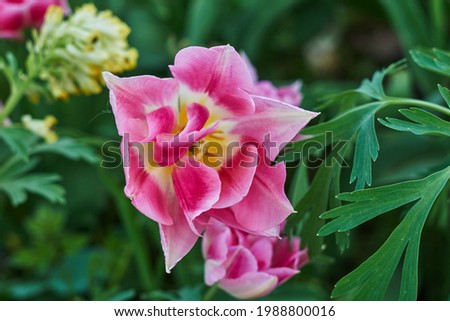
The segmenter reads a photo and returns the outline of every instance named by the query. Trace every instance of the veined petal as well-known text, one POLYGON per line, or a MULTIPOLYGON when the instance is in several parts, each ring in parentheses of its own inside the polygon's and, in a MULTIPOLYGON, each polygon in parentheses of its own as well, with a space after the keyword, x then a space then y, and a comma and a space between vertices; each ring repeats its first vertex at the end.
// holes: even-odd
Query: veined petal
POLYGON ((285 163, 279 163, 274 166, 269 166, 265 161, 261 160, 260 164, 257 169, 254 179, 248 194, 242 201, 231 207, 237 222, 246 229, 250 231, 254 234, 259 234, 259 232, 268 230, 281 224, 294 210, 284 192, 284 186, 286 175, 285 163))
POLYGON ((207 93, 214 101, 218 105, 227 111, 231 115, 246 115, 254 112, 254 105, 252 100, 247 92, 251 91, 253 85, 251 75, 245 63, 236 51, 230 46, 219 46, 210 48, 194 47, 190 47, 183 49, 176 55, 174 65, 170 67, 171 71, 175 78, 195 93, 207 93))
POLYGON ((207 215, 216 219, 226 225, 247 233, 254 234, 261 236, 272 237, 279 237, 280 231, 280 226, 274 226, 264 231, 256 231, 250 230, 246 227, 242 226, 236 219, 235 214, 231 206, 227 208, 217 209, 214 208, 206 212, 207 215))
MULTIPOLYGON (((159 224, 161 240, 161 242, 165 257, 166 272, 169 273, 172 268, 191 250, 198 238, 198 233, 194 233, 191 226, 188 222, 179 205, 175 197, 170 198, 170 197, 165 196, 171 204, 171 212, 173 220, 173 225, 167 225, 159 224)), ((198 225, 196 222, 192 222, 196 230, 200 232, 202 231, 203 227, 198 225)))
POLYGON ((244 299, 249 299, 254 298, 261 297, 268 294, 276 287, 277 283, 277 277, 263 272, 253 272, 242 275, 241 277, 234 279, 222 279, 219 283, 220 287, 237 298, 244 299))
POLYGON ((257 147, 250 144, 246 144, 239 149, 228 162, 221 167, 218 173, 222 184, 220 198, 217 203, 212 207, 217 208, 225 208, 233 205, 239 202, 247 195, 253 180, 256 171, 258 159, 258 154, 257 147))
POLYGON ((178 107, 178 92, 179 86, 177 81, 173 79, 163 79, 151 76, 141 76, 125 78, 120 78, 108 72, 103 73, 106 84, 110 90, 110 101, 115 117, 119 135, 123 136, 125 133, 129 133, 131 141, 140 141, 149 135, 146 120, 146 114, 151 112, 161 107, 167 106, 178 107))
POLYGON ((210 209, 219 198, 221 186, 220 180, 217 171, 192 158, 186 158, 182 164, 178 163, 176 164, 172 175, 175 191, 179 202, 184 213, 189 221, 193 221, 197 216, 210 209))
POLYGON ((309 111, 275 100, 259 96, 252 96, 255 106, 255 114, 240 117, 233 120, 234 126, 230 133, 240 135, 251 138, 263 143, 266 150, 267 157, 271 160, 275 159, 282 148, 296 136, 301 129, 307 125, 309 121, 318 115, 318 113, 309 111))
POLYGON ((169 207, 169 202, 166 195, 173 193, 171 184, 170 169, 166 168, 154 168, 147 172, 145 160, 139 158, 139 150, 129 146, 122 146, 124 158, 124 169, 126 182, 125 191, 126 196, 130 198, 133 205, 142 213, 151 219, 159 223, 169 225, 173 223, 169 207))

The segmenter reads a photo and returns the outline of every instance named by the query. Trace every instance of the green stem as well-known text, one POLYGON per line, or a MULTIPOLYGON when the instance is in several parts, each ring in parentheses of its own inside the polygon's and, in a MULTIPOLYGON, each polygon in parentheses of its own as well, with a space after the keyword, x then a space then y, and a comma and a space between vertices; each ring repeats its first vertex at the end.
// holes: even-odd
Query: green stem
POLYGON ((125 197, 122 190, 118 187, 116 182, 108 175, 106 174, 104 170, 100 169, 100 176, 104 182, 108 190, 111 194, 119 211, 120 216, 132 245, 137 265, 138 272, 145 291, 151 291, 155 289, 153 280, 152 279, 152 271, 150 263, 149 249, 145 245, 144 238, 141 231, 135 221, 136 214, 129 202, 125 197))
POLYGON ((25 81, 20 87, 12 87, 11 92, 11 93, 4 106, 4 108, 0 113, 0 124, 8 117, 17 106, 24 94, 29 81, 25 81))
POLYGON ((203 298, 204 301, 209 301, 213 300, 214 297, 217 292, 218 288, 219 288, 218 283, 216 283, 208 289, 203 298))
POLYGON ((428 108, 447 115, 448 116, 450 116, 450 109, 444 107, 440 105, 425 101, 413 99, 406 98, 386 97, 386 103, 390 104, 405 105, 409 105, 421 107, 428 108))

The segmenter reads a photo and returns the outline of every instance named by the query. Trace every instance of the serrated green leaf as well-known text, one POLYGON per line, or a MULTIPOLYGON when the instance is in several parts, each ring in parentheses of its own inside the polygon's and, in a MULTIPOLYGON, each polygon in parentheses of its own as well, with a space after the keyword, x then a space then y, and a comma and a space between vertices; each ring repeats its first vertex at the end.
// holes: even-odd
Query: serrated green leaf
POLYGON ((93 164, 98 163, 98 157, 93 149, 89 146, 81 143, 75 139, 69 137, 65 137, 60 139, 54 143, 50 144, 42 144, 35 147, 32 151, 33 154, 44 153, 53 153, 61 155, 69 159, 76 160, 83 160, 89 163, 93 164))
POLYGON ((362 120, 361 123, 360 129, 357 136, 354 154, 354 161, 349 183, 353 183, 356 179, 356 189, 363 189, 367 183, 369 187, 372 183, 372 161, 376 161, 377 157, 378 157, 379 145, 375 130, 374 121, 374 112, 362 120))
POLYGON ((60 181, 60 176, 55 174, 33 174, 21 177, 11 177, 6 179, 0 178, 0 189, 8 195, 13 205, 16 206, 26 201, 28 193, 39 195, 54 203, 64 203, 65 201, 64 195, 65 193, 64 189, 59 185, 55 183, 60 181))
POLYGON ((363 188, 366 183, 371 184, 371 161, 377 158, 379 146, 377 140, 373 123, 373 118, 376 112, 383 106, 383 102, 373 102, 352 109, 329 121, 307 128, 301 132, 303 135, 308 136, 308 138, 294 143, 291 148, 278 158, 278 160, 292 161, 304 156, 310 147, 314 147, 318 149, 325 148, 326 146, 346 142, 356 136, 357 143, 354 155, 354 168, 352 172, 351 182, 357 180, 357 189, 363 188))
POLYGON ((435 201, 450 178, 450 166, 423 179, 411 181, 370 189, 341 194, 339 198, 353 203, 351 203, 324 213, 320 218, 335 218, 323 226, 319 232, 320 237, 339 231, 347 231, 379 215, 413 202, 416 202, 409 210, 403 220, 391 234, 385 243, 368 259, 356 269, 343 278, 337 283, 331 296, 336 297, 351 293, 351 298, 358 300, 382 300, 384 295, 402 255, 406 250, 403 267, 399 299, 404 300, 414 300, 417 295, 417 273, 419 245, 422 228, 435 201))
POLYGON ((60 176, 53 174, 28 174, 38 164, 38 159, 34 158, 29 161, 25 161, 17 156, 13 156, 0 166, 0 190, 7 194, 10 199, 12 204, 16 206, 26 201, 28 193, 36 194, 45 198, 54 203, 64 203, 64 190, 62 187, 55 183, 60 180, 60 176))
POLYGON ((441 95, 444 99, 448 106, 450 107, 450 90, 448 88, 444 87, 439 84, 438 83, 438 88, 441 95))
POLYGON ((450 122, 445 121, 437 116, 431 113, 419 108, 412 108, 408 109, 400 109, 399 112, 412 122, 397 119, 388 117, 384 120, 382 119, 378 119, 380 123, 389 128, 399 131, 408 131, 413 133, 417 135, 439 135, 450 136, 450 122))
POLYGON ((365 79, 359 87, 355 91, 366 95, 377 100, 382 100, 386 96, 384 92, 383 86, 383 82, 384 78, 388 75, 393 74, 406 67, 406 59, 401 60, 392 64, 385 68, 380 71, 376 71, 373 76, 371 80, 365 79))
POLYGON ((7 144, 11 151, 15 153, 23 159, 28 159, 30 147, 38 138, 27 130, 21 128, 11 127, 0 127, 0 138, 7 144))

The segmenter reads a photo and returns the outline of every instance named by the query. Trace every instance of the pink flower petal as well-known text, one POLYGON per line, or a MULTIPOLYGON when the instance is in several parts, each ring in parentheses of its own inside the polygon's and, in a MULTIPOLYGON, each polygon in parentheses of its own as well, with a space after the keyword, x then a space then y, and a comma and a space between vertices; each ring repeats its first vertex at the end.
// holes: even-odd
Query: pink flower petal
POLYGON ((202 244, 202 248, 203 256, 218 262, 222 263, 226 260, 228 253, 228 248, 232 245, 233 241, 233 236, 231 230, 226 226, 214 219, 210 219, 204 237, 202 244))
POLYGON ((226 268, 223 266, 221 262, 216 261, 216 260, 209 259, 205 261, 205 269, 204 273, 205 283, 210 286, 214 284, 225 277, 226 273, 226 268))
POLYGON ((231 207, 237 222, 246 229, 255 234, 259 234, 258 232, 267 230, 281 224, 294 210, 286 196, 284 190, 284 186, 286 175, 285 163, 279 163, 274 166, 268 165, 262 160, 256 172, 253 182, 248 194, 241 202, 231 207))
POLYGON ((231 133, 236 134, 255 139, 257 141, 263 142, 267 155, 270 160, 274 160, 281 149, 297 135, 297 134, 310 120, 319 114, 309 111, 275 100, 259 96, 252 96, 255 106, 255 113, 252 115, 243 116, 235 120, 234 126, 231 133))
POLYGON ((221 184, 218 173, 213 169, 200 162, 195 161, 193 158, 186 158, 182 166, 177 163, 172 174, 173 183, 178 200, 188 220, 192 221, 198 216, 212 207, 215 202, 219 199, 221 184))
POLYGON ((269 268, 271 264, 273 253, 273 242, 268 238, 258 238, 254 244, 252 245, 250 249, 253 254, 255 257, 258 263, 258 269, 260 270, 269 268))
POLYGON ((277 277, 263 272, 253 272, 242 275, 241 277, 234 279, 222 279, 219 283, 220 287, 224 290, 237 298, 242 299, 251 299, 264 296, 270 293, 276 287, 277 283, 277 277))
POLYGON ((256 231, 250 230, 246 227, 242 226, 236 219, 235 215, 231 207, 227 208, 219 209, 211 209, 205 213, 226 225, 251 234, 255 234, 260 236, 273 237, 278 237, 280 232, 279 226, 275 226, 263 231, 256 231))
POLYGON ((216 208, 225 208, 233 205, 239 202, 247 195, 253 180, 256 171, 258 159, 258 153, 257 148, 253 145, 248 144, 241 147, 228 162, 221 167, 219 171, 219 176, 222 183, 220 198, 217 203, 212 207, 216 208))
POLYGON ((232 278, 230 279, 238 278, 244 274, 258 271, 258 263, 252 252, 248 249, 242 246, 237 246, 230 250, 230 263, 227 268, 227 273, 226 278, 232 278))
POLYGON ((286 267, 277 267, 273 268, 270 268, 263 271, 269 274, 276 276, 278 281, 278 285, 282 284, 290 278, 299 273, 299 270, 297 269, 286 267))
POLYGON ((254 106, 252 100, 248 94, 253 85, 250 73, 245 63, 236 51, 230 45, 210 48, 194 47, 190 47, 183 49, 176 55, 174 65, 170 67, 171 71, 175 78, 191 90, 198 93, 207 93, 214 101, 218 105, 228 111, 230 115, 246 115, 254 112, 254 106))
POLYGON ((169 133, 175 128, 176 124, 176 110, 172 107, 168 106, 166 107, 162 107, 155 110, 151 112, 146 115, 147 129, 148 133, 146 138, 144 138, 142 142, 149 142, 154 140, 159 134, 164 133, 169 133))
POLYGON ((159 224, 160 230, 161 242, 165 257, 166 272, 169 273, 172 268, 191 250, 198 238, 198 233, 200 233, 203 228, 194 222, 195 229, 199 232, 194 233, 191 226, 188 222, 179 205, 175 198, 167 199, 171 206, 171 213, 173 220, 173 225, 167 225, 159 224))
POLYGON ((194 131, 198 131, 202 129, 204 126, 209 117, 209 112, 207 108, 197 103, 194 103, 188 106, 187 107, 187 111, 188 121, 185 128, 182 130, 181 134, 186 134, 194 131))
MULTIPOLYGON (((153 168, 149 171, 146 170, 144 160, 139 159, 139 151, 132 147, 129 147, 127 152, 124 157, 124 169, 126 181, 125 192, 126 196, 130 198, 134 206, 142 213, 151 219, 162 224, 173 224, 169 207, 169 202, 166 196, 171 193, 173 194, 173 188, 170 183, 170 175, 167 179, 167 168, 153 168)), ((126 147, 122 145, 122 150, 126 147)))
POLYGON ((125 133, 129 134, 131 141, 140 141, 147 137, 149 133, 147 128, 146 115, 147 114, 161 107, 169 106, 178 107, 178 92, 179 86, 177 81, 173 79, 162 79, 151 76, 141 76, 125 78, 120 78, 108 72, 103 73, 106 84, 110 90, 110 101, 114 113, 119 135, 124 136, 125 133))
POLYGON ((300 253, 300 237, 294 237, 290 239, 285 238, 276 242, 274 251, 274 255, 272 261, 272 266, 277 267, 287 266, 295 268, 296 259, 293 259, 293 255, 300 253))

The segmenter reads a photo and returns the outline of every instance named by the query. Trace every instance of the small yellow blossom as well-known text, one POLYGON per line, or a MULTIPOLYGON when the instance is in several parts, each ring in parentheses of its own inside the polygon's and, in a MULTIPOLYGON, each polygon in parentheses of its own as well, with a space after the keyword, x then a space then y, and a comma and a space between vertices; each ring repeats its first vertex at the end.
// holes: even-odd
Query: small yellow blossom
POLYGON ((137 50, 129 47, 127 39, 131 29, 110 11, 98 11, 93 4, 85 4, 65 21, 62 8, 54 6, 50 7, 46 14, 44 23, 40 32, 35 40, 33 51, 43 61, 43 67, 38 76, 48 83, 49 89, 54 97, 60 99, 66 99, 71 95, 83 94, 87 95, 101 92, 103 83, 101 71, 109 71, 117 74, 135 68, 138 56, 137 50))
POLYGON ((24 126, 26 128, 35 134, 45 139, 47 143, 53 143, 57 141, 58 137, 56 133, 51 128, 57 123, 57 119, 51 115, 46 116, 43 120, 37 119, 33 119, 30 115, 26 114, 27 115, 23 115, 21 119, 24 126))

